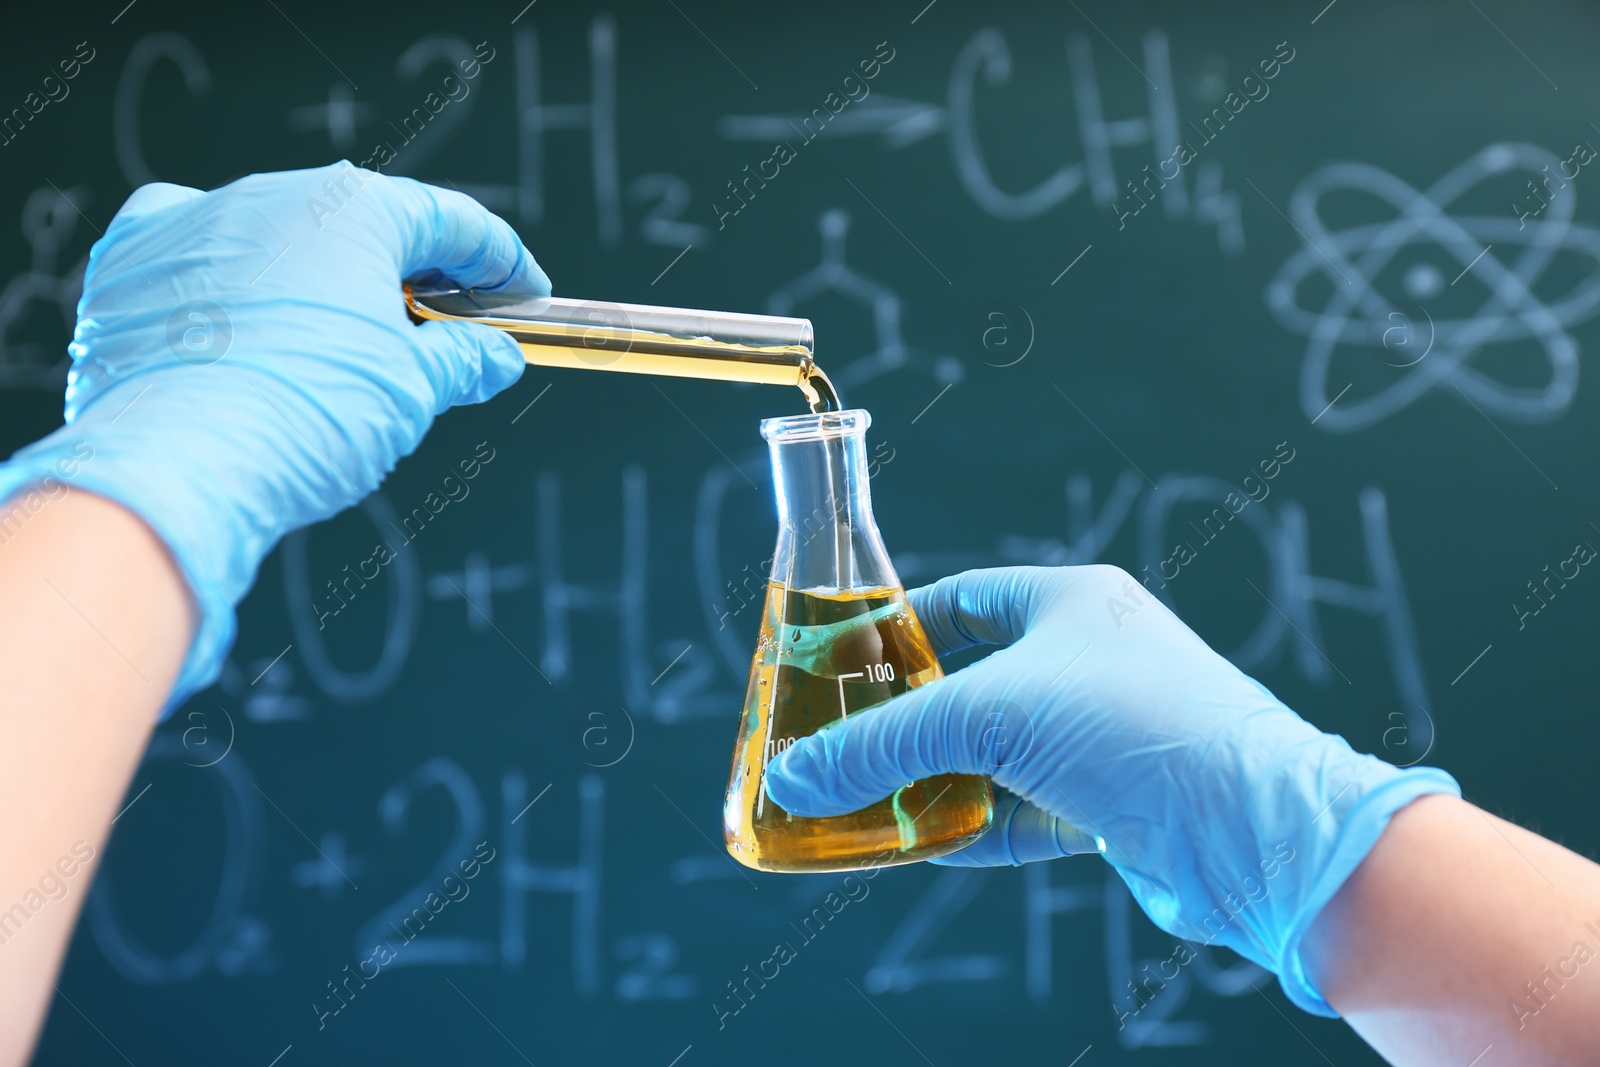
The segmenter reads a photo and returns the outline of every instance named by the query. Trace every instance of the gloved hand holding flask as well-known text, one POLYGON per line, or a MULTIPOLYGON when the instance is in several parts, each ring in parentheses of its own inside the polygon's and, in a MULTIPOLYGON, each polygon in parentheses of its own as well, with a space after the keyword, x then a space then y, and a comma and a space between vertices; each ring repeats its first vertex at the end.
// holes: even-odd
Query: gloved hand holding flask
POLYGON ((1307 1012, 1335 1014, 1306 975, 1299 949, 1306 929, 1375 844, 1393 814, 1425 793, 1460 794, 1452 777, 1432 768, 1398 769, 1314 728, 1210 648, 1134 578, 1111 566, 1010 568, 955 575, 908 594, 939 656, 981 643, 1007 646, 977 663, 797 742, 767 767, 768 794, 787 810, 803 816, 833 815, 863 807, 908 781, 951 772, 985 774, 1016 796, 998 807, 994 829, 968 849, 932 862, 980 865, 1018 863, 1096 849, 1112 864, 1156 926, 1188 941, 1224 945, 1278 974, 1288 997, 1307 1012), (1134 608, 1132 616, 1107 609, 1111 599, 1134 608))

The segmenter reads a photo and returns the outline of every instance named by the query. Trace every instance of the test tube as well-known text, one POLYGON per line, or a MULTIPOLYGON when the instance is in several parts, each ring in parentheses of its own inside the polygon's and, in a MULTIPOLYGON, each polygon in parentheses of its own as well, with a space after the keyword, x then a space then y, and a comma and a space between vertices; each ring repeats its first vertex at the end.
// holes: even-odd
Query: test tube
POLYGON ((815 362, 812 324, 806 319, 453 289, 424 289, 405 286, 407 309, 419 320, 475 321, 507 331, 520 345, 528 363, 541 366, 650 374, 794 386, 802 390, 813 412, 837 411, 842 407, 833 386, 815 362))

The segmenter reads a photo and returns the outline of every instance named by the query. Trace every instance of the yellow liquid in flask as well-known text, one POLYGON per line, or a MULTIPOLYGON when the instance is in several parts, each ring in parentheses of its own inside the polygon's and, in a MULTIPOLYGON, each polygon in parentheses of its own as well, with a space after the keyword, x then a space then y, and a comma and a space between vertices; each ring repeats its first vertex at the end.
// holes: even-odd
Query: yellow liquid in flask
POLYGON ((724 810, 725 841, 731 856, 748 867, 778 872, 825 872, 906 863, 948 854, 973 842, 988 829, 993 816, 991 786, 984 776, 947 773, 904 785, 890 796, 857 812, 822 819, 791 816, 765 795, 765 766, 796 739, 843 721, 847 716, 943 676, 927 637, 899 587, 845 591, 791 590, 774 581, 768 587, 761 628, 743 709, 724 810))

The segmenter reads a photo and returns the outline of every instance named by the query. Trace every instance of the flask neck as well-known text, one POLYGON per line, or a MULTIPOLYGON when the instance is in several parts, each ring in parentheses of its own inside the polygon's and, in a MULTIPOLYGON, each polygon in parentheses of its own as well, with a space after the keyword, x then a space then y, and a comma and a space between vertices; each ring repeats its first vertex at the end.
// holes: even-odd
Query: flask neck
POLYGON ((862 590, 895 587, 899 584, 873 516, 870 496, 864 420, 862 424, 843 431, 796 437, 768 436, 780 529, 770 578, 793 590, 862 590))

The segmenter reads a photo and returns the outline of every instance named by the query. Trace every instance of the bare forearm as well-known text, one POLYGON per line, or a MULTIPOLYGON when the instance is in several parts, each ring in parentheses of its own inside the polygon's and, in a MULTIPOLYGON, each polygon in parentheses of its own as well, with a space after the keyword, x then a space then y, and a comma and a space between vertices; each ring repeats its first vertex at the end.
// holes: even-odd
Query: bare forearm
POLYGON ((1378 844, 1308 932, 1304 947, 1307 963, 1327 999, 1366 1040, 1397 1065, 1525 1065, 1591 1062, 1600 1036, 1600 867, 1562 847, 1452 797, 1421 798, 1397 814, 1378 844))
POLYGON ((194 624, 186 587, 160 542, 140 520, 116 505, 87 493, 75 492, 56 500, 18 495, 0 507, 0 676, 5 690, 0 706, 0 1067, 25 1063, 48 1004, 59 963, 122 796, 184 656, 194 624))

